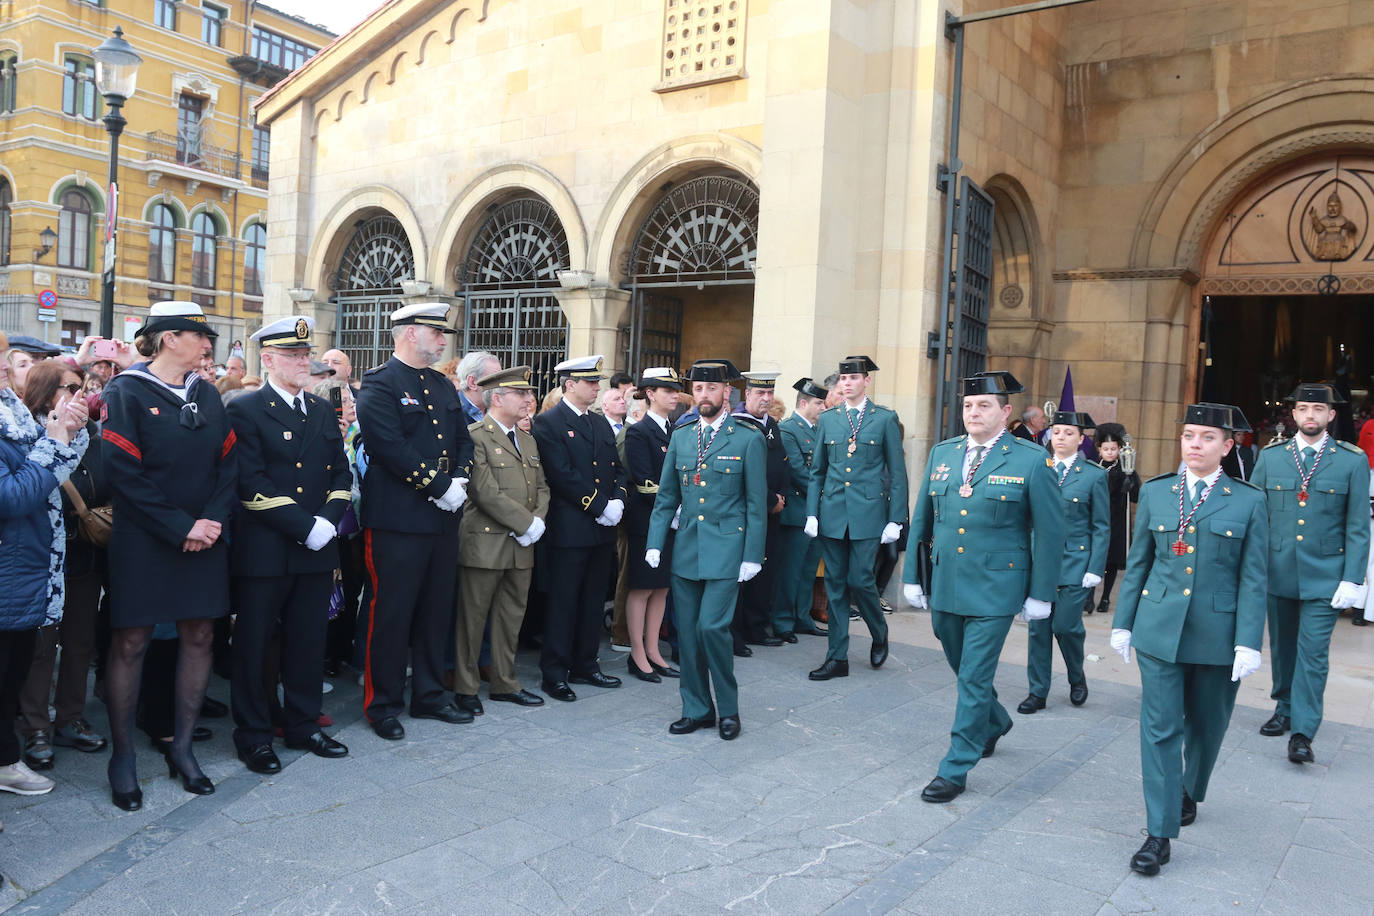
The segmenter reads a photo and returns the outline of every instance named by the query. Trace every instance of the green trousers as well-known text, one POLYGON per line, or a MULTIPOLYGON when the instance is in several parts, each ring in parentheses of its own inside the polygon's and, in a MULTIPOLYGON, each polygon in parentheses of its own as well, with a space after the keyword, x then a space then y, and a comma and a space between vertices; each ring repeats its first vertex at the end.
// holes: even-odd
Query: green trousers
POLYGON ((1324 693, 1329 671, 1329 645, 1340 612, 1331 607, 1329 600, 1307 600, 1284 598, 1269 594, 1268 599, 1268 622, 1273 678, 1271 696, 1277 703, 1277 714, 1292 717, 1292 732, 1314 739, 1322 720, 1324 693))
POLYGON ((849 602, 846 598, 852 598, 874 641, 887 641, 888 627, 880 606, 875 576, 876 560, 879 538, 853 539, 847 536, 840 539, 820 537, 822 558, 825 564, 825 586, 829 604, 828 645, 827 660, 846 660, 849 646, 849 602))
POLYGON ((1052 637, 1058 644, 1067 669, 1067 677, 1070 685, 1082 684, 1085 679, 1083 668, 1084 658, 1085 630, 1083 619, 1083 608, 1089 598, 1090 590, 1075 586, 1060 585, 1050 618, 1029 621, 1028 660, 1029 693, 1044 698, 1048 696, 1052 674, 1052 637))
POLYGON ((721 716, 738 715, 738 690, 733 668, 733 644, 730 628, 736 603, 739 583, 734 579, 691 580, 673 574, 671 581, 675 619, 678 632, 681 677, 679 682, 683 716, 699 719, 707 717, 715 708, 721 716), (716 703, 712 703, 712 686, 716 703))
POLYGON ((807 537, 802 527, 782 526, 778 546, 778 571, 772 615, 774 633, 778 636, 815 627, 810 615, 812 603, 812 590, 821 550, 818 538, 807 537))
POLYGON ((1232 714, 1239 684, 1231 681, 1231 666, 1170 663, 1137 651, 1141 682, 1140 744, 1142 782, 1146 806, 1148 831, 1151 836, 1173 838, 1179 835, 1182 794, 1185 789, 1194 801, 1204 802, 1210 777, 1232 714))
POLYGON ((1012 622, 1012 616, 974 617, 931 610, 932 627, 941 644, 948 663, 957 676, 957 702, 949 750, 938 767, 938 775, 961 786, 965 785, 967 774, 980 759, 987 740, 993 736, 1004 734, 1011 726, 1010 716, 998 700, 994 682, 999 656, 1012 622))

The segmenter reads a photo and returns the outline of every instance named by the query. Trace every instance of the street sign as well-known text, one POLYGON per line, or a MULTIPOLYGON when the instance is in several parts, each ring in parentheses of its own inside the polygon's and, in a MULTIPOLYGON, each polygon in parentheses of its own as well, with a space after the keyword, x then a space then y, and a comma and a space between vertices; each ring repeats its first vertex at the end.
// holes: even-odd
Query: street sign
POLYGON ((136 337, 136 333, 142 325, 142 319, 135 316, 125 316, 124 321, 124 331, 123 338, 126 343, 133 343, 136 337))
POLYGON ((55 309, 46 309, 40 306, 38 310, 38 320, 41 322, 55 322, 57 318, 55 309))
POLYGON ((38 296, 38 302, 37 317, 40 322, 55 322, 57 318, 56 308, 57 298, 55 292, 50 289, 43 289, 38 296))
POLYGON ((115 266, 116 252, 116 244, 115 237, 111 235, 105 243, 104 249, 103 268, 103 273, 109 274, 113 274, 115 266))
POLYGON ((109 186, 109 192, 108 197, 109 205, 107 209, 106 230, 106 241, 110 240, 114 238, 116 232, 118 207, 118 186, 117 182, 112 181, 109 186))

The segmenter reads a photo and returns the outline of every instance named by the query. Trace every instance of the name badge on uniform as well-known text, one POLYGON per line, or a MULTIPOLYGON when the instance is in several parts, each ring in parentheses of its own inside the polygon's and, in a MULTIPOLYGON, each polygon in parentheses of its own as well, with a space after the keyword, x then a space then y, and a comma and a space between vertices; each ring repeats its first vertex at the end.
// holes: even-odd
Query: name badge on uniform
POLYGON ((283 436, 284 440, 288 440, 288 441, 292 439, 292 432, 288 430, 283 431, 283 436))

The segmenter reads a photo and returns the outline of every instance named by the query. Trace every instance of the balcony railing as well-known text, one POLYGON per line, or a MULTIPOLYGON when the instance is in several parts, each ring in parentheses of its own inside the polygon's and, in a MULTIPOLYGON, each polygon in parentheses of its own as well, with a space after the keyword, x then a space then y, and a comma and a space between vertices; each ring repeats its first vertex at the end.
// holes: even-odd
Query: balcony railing
POLYGON ((241 171, 241 158, 228 149, 206 142, 204 132, 179 131, 175 133, 156 131, 147 135, 147 160, 175 163, 203 170, 214 174, 237 179, 241 171))

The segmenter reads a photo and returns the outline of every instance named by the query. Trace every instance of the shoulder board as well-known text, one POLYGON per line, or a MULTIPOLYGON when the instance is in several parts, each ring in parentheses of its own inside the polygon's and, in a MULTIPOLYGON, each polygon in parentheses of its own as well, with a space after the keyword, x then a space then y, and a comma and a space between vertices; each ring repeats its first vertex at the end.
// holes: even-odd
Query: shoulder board
POLYGON ((1337 445, 1347 451, 1363 456, 1365 453, 1358 446, 1343 440, 1337 440, 1337 445))
POLYGON ((1048 457, 1050 453, 1044 449, 1044 447, 1037 443, 1009 434, 1006 438, 1010 438, 1012 442, 1020 447, 1034 449, 1043 453, 1048 457))
POLYGON ((949 445, 962 443, 965 440, 966 436, 962 435, 952 437, 941 441, 937 443, 937 446, 949 445))
POLYGON ((1150 483, 1156 481, 1174 478, 1178 478, 1178 474, 1176 471, 1158 475, 1146 481, 1146 483, 1150 483))
POLYGON ((1290 440, 1283 438, 1275 438, 1266 445, 1262 451, 1277 447, 1281 447, 1287 445, 1290 440))
POLYGON ((762 431, 763 421, 758 420, 749 415, 743 414, 731 414, 731 418, 738 424, 743 424, 751 428, 762 431))
POLYGON ((473 422, 468 425, 468 429, 470 433, 476 432, 485 427, 487 421, 484 419, 473 422))
POLYGON ((751 421, 743 418, 737 418, 735 426, 755 432, 761 435, 765 434, 762 426, 755 421, 751 421))
POLYGON ((822 411, 822 415, 836 412, 840 410, 840 408, 838 405, 834 407, 827 408, 822 411))
POLYGON ((1083 466, 1095 468, 1098 470, 1105 472, 1106 468, 1102 466, 1099 462, 1094 461, 1085 457, 1081 457, 1079 461, 1083 466))
POLYGON ((1260 487, 1247 480, 1242 480, 1235 478, 1230 478, 1231 483, 1242 485, 1258 492, 1263 492, 1260 487))
POLYGON ((872 408, 878 411, 893 412, 891 408, 877 403, 870 399, 869 403, 872 408))
POLYGON ((381 371, 386 367, 387 363, 384 363, 367 370, 363 374, 364 377, 375 374, 381 371))

